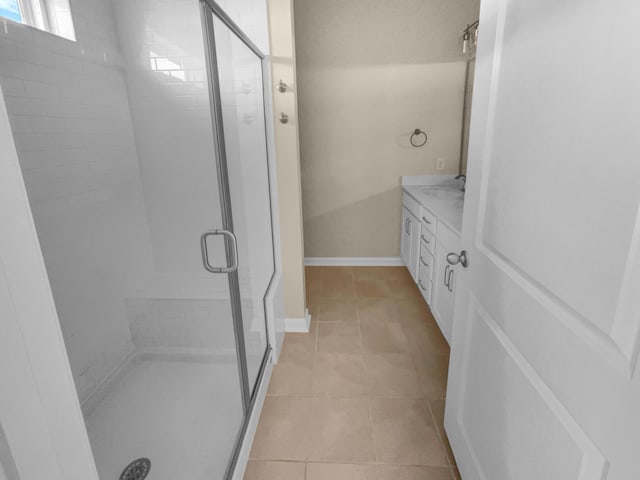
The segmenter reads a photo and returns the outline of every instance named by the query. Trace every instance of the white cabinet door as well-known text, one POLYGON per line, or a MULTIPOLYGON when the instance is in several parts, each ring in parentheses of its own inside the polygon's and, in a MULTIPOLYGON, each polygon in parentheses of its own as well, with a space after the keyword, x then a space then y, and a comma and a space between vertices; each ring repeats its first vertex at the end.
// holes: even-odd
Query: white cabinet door
POLYGON ((464 480, 625 480, 640 479, 640 373, 637 365, 640 346, 640 139, 640 64, 637 60, 638 44, 628 33, 638 31, 639 1, 569 1, 482 0, 474 93, 462 243, 468 255, 468 269, 459 268, 447 398, 445 426, 464 480))
MULTIPOLYGON (((434 256, 428 249, 424 242, 421 242, 418 270, 418 286, 428 306, 432 304, 432 277, 434 266, 434 256)), ((422 232, 426 229, 422 225, 422 232)))
POLYGON ((406 265, 413 279, 417 282, 418 266, 418 261, 420 245, 420 222, 407 208, 403 207, 402 222, 401 256, 404 264, 406 265))
POLYGON ((453 290, 455 272, 453 267, 447 263, 446 257, 450 251, 439 238, 436 243, 434 260, 435 266, 433 280, 433 294, 432 309, 434 317, 447 341, 451 344, 451 331, 453 320, 454 298, 454 288, 453 290))
POLYGON ((409 222, 411 215, 407 209, 403 207, 402 212, 402 220, 401 243, 401 257, 404 264, 408 267, 409 265, 411 237, 410 231, 409 222))
POLYGON ((408 268, 415 282, 418 283, 418 268, 420 252, 421 223, 418 218, 410 214, 409 220, 410 242, 409 263, 408 268))

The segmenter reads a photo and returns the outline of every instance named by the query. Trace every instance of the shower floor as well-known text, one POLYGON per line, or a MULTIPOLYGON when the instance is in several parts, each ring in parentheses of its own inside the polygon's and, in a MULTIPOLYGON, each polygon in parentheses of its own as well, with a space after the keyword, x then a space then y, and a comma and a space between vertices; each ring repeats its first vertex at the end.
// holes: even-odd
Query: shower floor
POLYGON ((145 456, 151 460, 151 470, 147 480, 200 480, 222 478, 242 421, 242 402, 236 363, 204 363, 184 361, 152 360, 138 360, 133 363, 121 379, 95 408, 86 421, 100 480, 117 480, 125 467, 134 459, 145 456))

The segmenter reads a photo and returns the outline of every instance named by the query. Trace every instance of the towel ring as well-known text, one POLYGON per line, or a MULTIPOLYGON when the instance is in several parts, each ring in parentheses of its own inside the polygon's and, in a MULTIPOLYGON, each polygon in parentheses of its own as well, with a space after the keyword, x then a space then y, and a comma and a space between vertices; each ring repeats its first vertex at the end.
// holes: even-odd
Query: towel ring
POLYGON ((410 138, 410 142, 413 147, 421 147, 427 143, 428 139, 428 138, 427 134, 423 131, 419 129, 415 129, 413 133, 411 134, 410 138), (416 137, 421 135, 425 136, 424 137, 424 141, 420 143, 418 143, 413 139, 416 137))

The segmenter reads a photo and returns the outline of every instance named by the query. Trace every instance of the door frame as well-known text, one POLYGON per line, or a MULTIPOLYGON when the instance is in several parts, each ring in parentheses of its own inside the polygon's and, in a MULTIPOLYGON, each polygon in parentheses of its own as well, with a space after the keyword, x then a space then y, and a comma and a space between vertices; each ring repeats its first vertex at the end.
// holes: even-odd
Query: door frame
POLYGON ((2 227, 0 238, 0 383, 9 395, 0 395, 0 459, 10 480, 37 480, 43 478, 62 480, 73 478, 99 480, 64 342, 17 154, 1 88, 0 89, 0 203, 0 223, 2 227))
MULTIPOLYGON (((255 383, 251 386, 248 376, 248 372, 238 270, 228 274, 240 377, 245 416, 224 479, 229 480, 233 477, 243 449, 243 445, 250 427, 257 428, 257 418, 253 418, 261 409, 262 402, 266 393, 263 383, 266 371, 271 364, 272 341, 273 337, 269 329, 267 298, 277 282, 278 276, 274 214, 274 206, 272 183, 273 178, 271 166, 272 156, 269 148, 267 103, 271 82, 268 73, 267 57, 222 8, 214 0, 201 0, 201 12, 211 109, 222 217, 223 228, 234 233, 232 206, 222 111, 222 106, 213 17, 217 18, 260 59, 263 91, 263 108, 267 162, 267 172, 272 248, 274 267, 263 301, 267 344, 255 383)), ((233 251, 228 239, 224 239, 228 265, 232 261, 233 251)))

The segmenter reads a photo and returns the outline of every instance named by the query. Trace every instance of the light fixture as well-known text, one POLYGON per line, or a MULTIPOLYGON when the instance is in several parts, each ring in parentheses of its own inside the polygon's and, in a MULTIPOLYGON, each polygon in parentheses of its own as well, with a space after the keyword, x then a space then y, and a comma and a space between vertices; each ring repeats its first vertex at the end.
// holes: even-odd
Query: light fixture
POLYGON ((465 54, 469 53, 474 50, 477 45, 478 37, 479 19, 471 24, 467 24, 467 27, 463 30, 462 43, 462 53, 465 54))
POLYGON ((463 37, 462 49, 462 53, 465 54, 468 52, 469 46, 470 35, 468 30, 465 30, 463 37))

